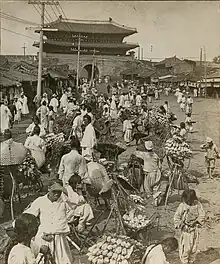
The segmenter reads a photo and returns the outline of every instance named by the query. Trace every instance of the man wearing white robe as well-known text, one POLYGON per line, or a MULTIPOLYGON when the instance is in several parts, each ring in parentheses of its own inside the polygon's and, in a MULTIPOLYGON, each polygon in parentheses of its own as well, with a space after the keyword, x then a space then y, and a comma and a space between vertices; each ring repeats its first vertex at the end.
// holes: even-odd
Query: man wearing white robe
POLYGON ((60 100, 60 107, 63 111, 67 106, 68 104, 68 99, 67 92, 63 93, 63 94, 60 100))
POLYGON ((142 102, 142 98, 139 92, 136 96, 136 105, 137 107, 141 107, 142 102))
POLYGON ((55 93, 52 97, 51 101, 50 102, 49 106, 52 106, 53 108, 53 110, 56 114, 57 112, 57 108, 58 110, 59 103, 56 97, 56 95, 55 93))
POLYGON ((1 133, 5 133, 3 132, 7 129, 9 129, 9 123, 11 117, 12 119, 12 115, 8 107, 6 107, 8 106, 4 104, 4 101, 1 101, 0 113, 1 119, 1 133))
POLYGON ((74 119, 72 127, 72 135, 77 137, 80 142, 81 142, 82 138, 82 133, 83 135, 82 130, 83 118, 80 111, 77 111, 76 116, 74 119))
POLYGON ((97 143, 96 135, 95 132, 94 128, 91 123, 91 117, 87 115, 86 114, 83 118, 84 123, 86 126, 81 143, 82 151, 82 156, 85 157, 90 157, 92 161, 93 160, 93 156, 94 148, 97 143))
POLYGON ((55 259, 55 264, 72 264, 73 260, 67 238, 67 236, 70 231, 67 220, 67 211, 69 210, 67 202, 66 204, 61 197, 62 192, 66 190, 57 182, 49 186, 49 192, 44 196, 38 198, 26 209, 24 213, 28 213, 40 218, 40 225, 36 236, 35 237, 35 242, 39 250, 42 245, 47 245, 50 249, 55 259))
POLYGON ((21 96, 20 100, 22 103, 22 109, 21 112, 22 110, 22 115, 26 115, 29 114, 28 104, 28 100, 24 93, 22 93, 21 96))
POLYGON ((68 183, 70 178, 76 173, 78 174, 83 182, 86 182, 88 177, 87 165, 85 159, 78 153, 79 143, 77 139, 72 139, 71 144, 71 149, 72 149, 69 153, 62 156, 60 163, 58 172, 59 176, 59 179, 62 180, 64 188, 68 183))
POLYGON ((17 121, 19 123, 21 120, 22 106, 21 102, 19 101, 17 97, 15 97, 15 103, 16 111, 17 111, 15 116, 14 121, 17 121))

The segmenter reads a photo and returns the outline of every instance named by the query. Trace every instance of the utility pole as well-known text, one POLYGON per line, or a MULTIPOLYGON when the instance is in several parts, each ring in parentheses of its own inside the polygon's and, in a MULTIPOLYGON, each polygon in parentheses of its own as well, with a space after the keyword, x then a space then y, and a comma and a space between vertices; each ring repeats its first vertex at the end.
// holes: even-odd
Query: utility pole
MULTIPOLYGON (((44 25, 45 7, 47 5, 57 5, 60 3, 57 1, 50 0, 52 1, 46 0, 29 0, 28 3, 31 4, 39 4, 41 7, 41 20, 40 37, 39 51, 38 58, 38 63, 39 61, 38 68, 38 75, 37 92, 37 97, 39 98, 41 97, 42 85, 42 75, 43 57, 43 39, 44 25)), ((53 31, 55 30, 50 30, 53 31)))
POLYGON ((94 73, 95 63, 95 55, 96 51, 94 48, 93 53, 93 58, 92 67, 91 80, 91 85, 92 85, 94 77, 94 73))
POLYGON ((79 35, 77 37, 78 41, 77 48, 77 74, 76 85, 78 90, 79 82, 79 77, 80 61, 80 57, 81 45, 81 41, 82 39, 86 39, 88 37, 86 36, 81 36, 80 32, 79 35))
POLYGON ((143 52, 144 51, 142 47, 141 50, 141 59, 142 61, 144 57, 143 52))
POLYGON ((80 51, 81 39, 81 35, 79 32, 78 41, 77 56, 77 73, 76 86, 77 90, 78 89, 79 83, 79 73, 80 59, 80 51))
POLYGON ((25 42, 23 48, 22 46, 24 57, 26 56, 26 48, 28 47, 25 46, 25 42))
POLYGON ((204 68, 205 82, 205 97, 207 94, 207 70, 206 55, 206 50, 204 45, 204 65, 205 63, 204 68))
POLYGON ((0 1, 0 54, 1 56, 2 44, 2 28, 1 17, 2 6, 1 2, 3 1, 0 1))
POLYGON ((141 59, 140 54, 140 45, 138 48, 138 60, 140 60, 141 59))

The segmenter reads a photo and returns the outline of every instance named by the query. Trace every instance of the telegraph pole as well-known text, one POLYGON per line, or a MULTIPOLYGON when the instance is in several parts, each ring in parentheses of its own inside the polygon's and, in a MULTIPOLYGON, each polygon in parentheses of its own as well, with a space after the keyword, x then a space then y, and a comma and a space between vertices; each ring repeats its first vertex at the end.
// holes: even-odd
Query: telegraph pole
POLYGON ((25 42, 23 48, 22 46, 24 57, 26 56, 26 48, 28 47, 25 46, 25 42))
MULTIPOLYGON (((43 0, 29 0, 28 3, 31 4, 39 4, 41 7, 41 20, 40 37, 39 51, 38 60, 39 61, 38 68, 38 75, 37 92, 37 97, 39 98, 41 97, 42 85, 42 75, 43 57, 43 39, 44 23, 45 9, 45 5, 57 5, 60 3, 57 1, 52 1, 54 0, 49 1, 43 0)), ((55 30, 50 30, 53 31, 55 30)))
POLYGON ((78 40, 77 55, 77 73, 76 86, 77 90, 78 89, 79 83, 79 73, 80 59, 80 51, 81 39, 81 35, 79 32, 78 40))
POLYGON ((93 52, 93 56, 92 69, 91 78, 90 82, 91 80, 91 86, 94 78, 94 74, 95 62, 95 55, 96 51, 94 48, 93 52))
MULTIPOLYGON (((2 44, 2 29, 1 26, 2 28, 1 18, 1 11, 0 13, 0 54, 1 56, 2 44)), ((2 7, 1 4, 2 6, 1 2, 3 1, 0 1, 0 12, 1 10, 2 12, 2 7)))
POLYGON ((207 94, 207 70, 206 55, 206 50, 204 45, 204 62, 205 66, 204 64, 205 67, 204 68, 205 82, 205 97, 207 94))

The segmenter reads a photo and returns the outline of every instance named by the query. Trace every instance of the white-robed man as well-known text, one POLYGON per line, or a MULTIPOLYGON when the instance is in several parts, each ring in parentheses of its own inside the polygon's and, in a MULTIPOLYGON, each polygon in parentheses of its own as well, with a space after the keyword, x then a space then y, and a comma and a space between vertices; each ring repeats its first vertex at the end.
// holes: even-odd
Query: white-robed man
POLYGON ((69 185, 65 185, 66 194, 63 194, 62 197, 65 202, 67 202, 70 208, 68 211, 67 217, 68 223, 74 223, 77 217, 79 221, 77 227, 78 232, 83 232, 87 226, 91 224, 91 221, 94 217, 93 212, 91 206, 87 203, 86 202, 79 188, 77 188, 81 182, 81 178, 78 174, 74 174, 69 180, 69 185))
POLYGON ((57 113, 58 105, 59 107, 59 102, 56 97, 56 94, 53 94, 52 98, 50 102, 49 106, 52 106, 53 107, 53 111, 56 113, 57 113))
POLYGON ((81 143, 82 151, 82 155, 83 157, 88 156, 86 157, 90 156, 91 158, 91 160, 93 160, 93 156, 94 148, 97 143, 96 135, 95 132, 94 128, 91 123, 91 118, 89 115, 85 115, 83 118, 83 121, 86 127, 85 129, 81 143))
POLYGON ((78 140, 74 137, 71 141, 71 151, 67 154, 63 155, 61 159, 58 172, 59 176, 59 179, 62 180, 64 187, 69 184, 69 179, 76 173, 78 174, 83 182, 87 182, 88 176, 87 169, 87 165, 85 159, 79 154, 78 149, 80 148, 80 144, 78 140))
POLYGON ((22 105, 22 115, 26 115, 29 114, 28 104, 28 100, 24 93, 21 93, 21 98, 19 100, 21 101, 22 105))
POLYGON ((78 139, 81 143, 83 133, 82 130, 83 118, 80 111, 78 110, 76 113, 76 115, 73 122, 72 129, 72 135, 78 138, 78 139))
POLYGON ((72 264, 73 260, 67 238, 67 236, 70 231, 67 220, 67 211, 69 210, 68 205, 61 197, 61 195, 65 190, 60 183, 56 182, 52 183, 48 189, 48 193, 46 195, 39 197, 26 209, 24 213, 28 213, 40 218, 40 223, 39 228, 35 239, 35 243, 39 250, 42 245, 46 245, 50 248, 52 255, 54 255, 56 264, 72 264))

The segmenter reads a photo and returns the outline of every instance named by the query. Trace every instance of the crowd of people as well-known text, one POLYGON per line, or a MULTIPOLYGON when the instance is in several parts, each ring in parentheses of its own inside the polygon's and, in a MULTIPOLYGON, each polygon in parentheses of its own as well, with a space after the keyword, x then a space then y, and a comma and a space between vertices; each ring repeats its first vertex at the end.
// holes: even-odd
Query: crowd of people
MULTIPOLYGON (((122 131, 125 144, 128 148, 133 140, 134 124, 131 113, 135 108, 141 122, 141 126, 145 127, 153 99, 158 100, 160 96, 160 88, 152 85, 138 88, 135 83, 122 84, 118 83, 111 89, 110 95, 101 94, 94 88, 89 89, 87 85, 83 86, 83 90, 79 98, 74 97, 71 88, 64 91, 60 99, 55 93, 49 101, 46 93, 44 93, 33 117, 33 121, 26 129, 27 137, 24 146, 28 149, 35 160, 38 168, 42 168, 46 161, 45 155, 46 151, 46 145, 44 140, 45 134, 54 134, 54 123, 59 115, 73 116, 71 131, 71 151, 60 159, 57 179, 50 181, 47 194, 35 200, 14 223, 14 229, 17 235, 17 243, 12 249, 8 257, 8 264, 32 264, 37 262, 40 256, 46 254, 55 259, 55 263, 59 264, 63 263, 70 264, 73 260, 68 242, 71 225, 77 220, 76 229, 80 234, 90 225, 94 217, 92 208, 83 195, 84 186, 91 185, 89 164, 96 163, 96 153, 97 140, 95 128, 96 114, 101 111, 101 119, 110 121, 119 119, 123 121, 122 131), (94 98, 92 105, 90 98, 94 98), (38 224, 37 217, 40 220, 38 224)), ((196 254, 199 236, 199 229, 205 220, 205 215, 202 205, 199 201, 194 190, 189 189, 184 191, 182 195, 182 201, 174 216, 174 226, 181 231, 179 247, 176 238, 169 238, 148 247, 142 261, 143 264, 167 263, 166 254, 178 248, 180 259, 183 264, 194 263, 196 254)), ((140 192, 158 199, 158 187, 161 180, 161 162, 154 150, 154 145, 152 141, 145 141, 145 151, 136 151, 132 154, 143 160, 144 177, 141 183, 140 192)), ((193 98, 183 90, 177 89, 175 95, 182 111, 186 112, 186 120, 178 125, 173 125, 174 133, 184 140, 188 140, 188 134, 193 132, 193 122, 191 118, 193 107, 193 98)), ((1 102, 2 132, 10 128, 11 120, 20 122, 21 116, 29 113, 26 96, 22 93, 20 98, 16 98, 8 106, 6 102, 1 102)), ((213 175, 216 160, 219 156, 218 150, 212 139, 208 137, 206 143, 200 147, 206 151, 205 158, 208 175, 211 179, 213 175)), ((171 109, 167 99, 159 108, 159 113, 168 119, 171 109)), ((171 88, 167 87, 163 94, 167 97, 171 91, 171 88)), ((99 173, 106 174, 105 168, 100 167, 99 173)))
POLYGON ((29 114, 28 103, 26 95, 22 92, 19 98, 18 97, 14 97, 14 99, 11 99, 9 103, 7 99, 3 100, 2 98, 0 102, 1 106, 0 110, 1 118, 1 133, 4 133, 4 130, 11 128, 12 128, 14 123, 20 123, 22 116, 25 116, 29 114))

